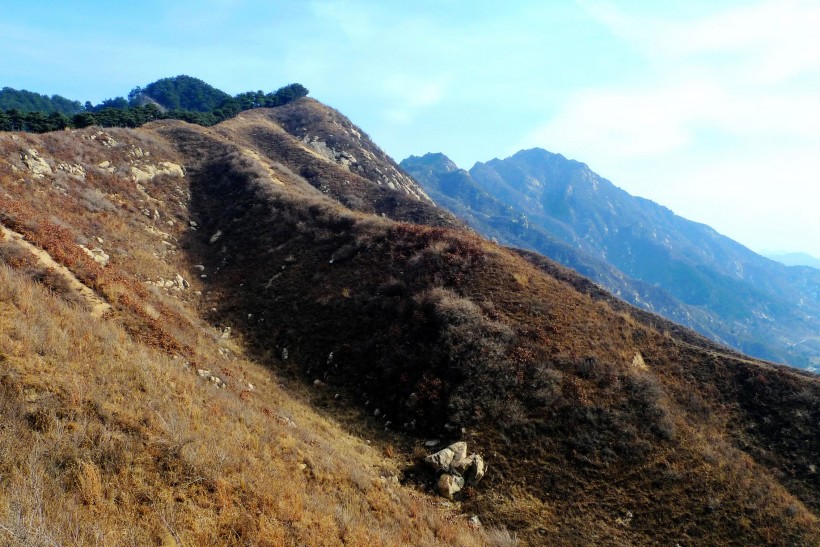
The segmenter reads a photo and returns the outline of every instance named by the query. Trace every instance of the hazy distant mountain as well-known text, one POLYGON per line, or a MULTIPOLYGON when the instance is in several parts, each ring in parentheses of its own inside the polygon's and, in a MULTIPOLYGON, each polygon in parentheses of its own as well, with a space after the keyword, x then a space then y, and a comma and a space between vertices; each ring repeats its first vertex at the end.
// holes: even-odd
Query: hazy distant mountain
POLYGON ((820 259, 806 253, 798 252, 779 252, 774 251, 762 253, 763 255, 772 260, 774 260, 788 266, 809 266, 815 268, 820 269, 820 259))
POLYGON ((431 153, 421 157, 412 156, 401 162, 401 167, 419 181, 435 202, 453 212, 482 234, 506 245, 536 251, 584 275, 624 300, 688 326, 709 325, 715 321, 710 314, 698 308, 684 305, 661 287, 629 277, 605 260, 593 253, 583 250, 554 236, 551 230, 565 231, 560 224, 545 217, 534 223, 528 216, 512 206, 504 204, 478 184, 467 171, 459 168, 446 155, 439 153, 431 153))
POLYGON ((601 263, 620 274, 619 284, 588 270, 583 272, 625 299, 690 326, 719 341, 756 356, 804 367, 820 363, 820 340, 813 338, 820 329, 820 272, 806 268, 789 268, 760 256, 705 225, 686 220, 654 202, 630 195, 591 171, 586 165, 540 149, 522 151, 506 159, 476 164, 469 172, 461 171, 435 155, 407 159, 401 165, 424 185, 432 196, 481 231, 511 244, 533 249, 574 268, 572 255, 554 253, 555 240, 598 261, 592 270, 603 271, 601 263), (657 289, 638 299, 623 287, 633 287, 636 280, 657 289), (527 227, 528 237, 521 237, 522 226, 527 227), (498 218, 506 209, 507 219, 498 218))

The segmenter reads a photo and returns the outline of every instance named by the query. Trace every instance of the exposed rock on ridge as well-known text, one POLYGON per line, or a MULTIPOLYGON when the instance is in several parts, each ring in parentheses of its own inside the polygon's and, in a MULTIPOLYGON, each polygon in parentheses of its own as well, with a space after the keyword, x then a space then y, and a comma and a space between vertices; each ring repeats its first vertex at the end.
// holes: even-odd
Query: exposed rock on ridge
POLYGON ((348 119, 337 111, 323 105, 312 99, 303 99, 272 111, 272 116, 287 131, 298 138, 322 156, 343 166, 350 171, 361 175, 373 181, 378 185, 401 191, 418 200, 433 204, 432 200, 422 188, 410 177, 365 134, 348 119))

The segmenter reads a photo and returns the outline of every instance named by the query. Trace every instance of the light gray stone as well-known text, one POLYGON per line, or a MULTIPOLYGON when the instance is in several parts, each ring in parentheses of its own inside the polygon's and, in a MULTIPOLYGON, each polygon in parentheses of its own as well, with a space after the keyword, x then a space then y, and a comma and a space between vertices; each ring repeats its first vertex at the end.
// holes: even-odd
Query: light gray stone
POLYGON ((437 487, 439 494, 449 499, 453 498, 454 494, 458 493, 464 486, 464 479, 458 475, 442 474, 438 480, 437 487))

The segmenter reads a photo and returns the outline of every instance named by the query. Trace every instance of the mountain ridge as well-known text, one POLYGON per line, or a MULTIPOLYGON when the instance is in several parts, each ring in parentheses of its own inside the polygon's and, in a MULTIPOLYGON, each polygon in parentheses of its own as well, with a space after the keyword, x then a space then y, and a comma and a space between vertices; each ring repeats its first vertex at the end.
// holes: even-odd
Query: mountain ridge
MULTIPOLYGON (((506 159, 476 164, 468 174, 473 184, 556 239, 613 266, 628 277, 658 287, 665 295, 656 292, 643 301, 601 272, 604 267, 591 268, 593 277, 634 303, 667 315, 726 343, 761 357, 789 362, 799 366, 817 366, 818 347, 794 353, 794 342, 812 332, 820 277, 782 268, 704 225, 683 219, 667 208, 645 199, 635 198, 594 173, 584 164, 538 149, 520 152, 506 159), (763 343, 757 341, 773 337, 766 336, 772 319, 783 324, 775 338, 763 343), (652 305, 652 298, 664 299, 664 305, 652 305), (802 334, 790 334, 791 329, 802 334)), ((564 264, 572 265, 572 259, 553 253, 564 264)), ((506 233, 516 233, 518 220, 507 227, 506 233)), ((485 200, 481 207, 496 207, 485 200)), ((531 243, 524 241, 526 247, 537 250, 531 243)), ((404 165, 413 173, 412 162, 404 165)), ((549 246, 541 246, 550 255, 549 246)))
POLYGON ((763 252, 761 255, 787 266, 805 266, 820 269, 820 259, 817 258, 807 253, 801 252, 793 252, 789 253, 785 252, 763 252))

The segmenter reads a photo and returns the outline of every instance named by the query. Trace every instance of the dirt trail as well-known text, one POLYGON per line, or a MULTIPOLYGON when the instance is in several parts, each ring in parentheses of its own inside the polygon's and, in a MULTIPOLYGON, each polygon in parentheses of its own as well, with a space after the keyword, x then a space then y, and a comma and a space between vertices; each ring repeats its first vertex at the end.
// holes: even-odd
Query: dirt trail
POLYGON ((0 224, 0 239, 7 239, 22 247, 37 258, 39 265, 49 269, 64 278, 68 286, 86 302, 90 309, 90 314, 94 317, 101 317, 113 308, 94 291, 79 280, 69 269, 55 261, 47 252, 26 241, 22 235, 0 224))

